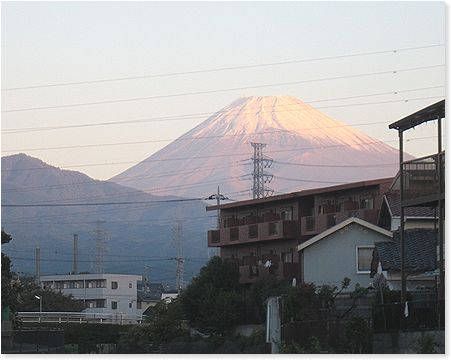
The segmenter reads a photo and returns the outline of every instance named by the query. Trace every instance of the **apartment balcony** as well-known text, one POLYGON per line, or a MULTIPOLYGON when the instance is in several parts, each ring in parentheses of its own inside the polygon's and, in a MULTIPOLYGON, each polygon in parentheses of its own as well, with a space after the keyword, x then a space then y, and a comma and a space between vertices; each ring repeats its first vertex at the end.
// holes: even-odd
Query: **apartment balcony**
POLYGON ((351 217, 356 217, 362 219, 371 223, 376 224, 378 216, 378 209, 355 209, 355 205, 347 207, 353 210, 338 212, 326 214, 321 214, 313 216, 301 217, 301 235, 313 235, 318 234, 339 223, 351 217))
POLYGON ((219 230, 208 230, 208 247, 218 247, 239 244, 284 239, 293 239, 298 236, 299 228, 299 222, 292 220, 275 220, 277 221, 272 221, 257 223, 251 223, 244 225, 222 228, 219 230))
POLYGON ((240 283, 246 284, 249 283, 253 283, 257 281, 265 278, 271 275, 275 277, 280 280, 286 280, 290 281, 294 278, 299 278, 298 273, 299 275, 299 263, 291 262, 293 263, 285 263, 280 261, 278 262, 273 262, 271 267, 266 267, 262 264, 258 265, 239 265, 240 277, 240 283))
POLYGON ((445 152, 421 158, 403 162, 402 166, 404 178, 403 206, 421 206, 434 205, 440 199, 444 200, 445 188, 445 152))

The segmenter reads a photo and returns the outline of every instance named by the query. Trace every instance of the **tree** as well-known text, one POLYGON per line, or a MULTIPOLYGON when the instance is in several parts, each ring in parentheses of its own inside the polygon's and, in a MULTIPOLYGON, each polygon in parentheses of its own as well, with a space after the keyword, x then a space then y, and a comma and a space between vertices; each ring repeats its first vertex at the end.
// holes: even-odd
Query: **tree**
POLYGON ((83 310, 86 307, 82 300, 75 300, 72 295, 65 295, 59 291, 55 291, 51 289, 43 289, 35 283, 33 278, 23 278, 21 280, 17 295, 17 311, 39 311, 40 306, 39 301, 35 297, 36 295, 42 297, 42 311, 49 311, 60 312, 69 311, 78 312, 83 310))
POLYGON ((225 334, 230 332, 234 326, 236 326, 244 316, 245 311, 243 296, 240 294, 239 271, 236 265, 223 260, 219 257, 213 257, 201 270, 199 275, 193 279, 189 286, 184 290, 180 296, 180 301, 184 314, 193 326, 197 327, 205 332, 210 333, 225 334))
MULTIPOLYGON (((1 303, 2 311, 8 312, 10 317, 14 322, 15 318, 16 308, 17 288, 14 284, 12 280, 11 265, 11 261, 9 257, 2 252, 1 255, 1 303)), ((2 245, 9 243, 12 239, 11 235, 7 234, 2 228, 1 233, 1 241, 2 245)))
POLYGON ((369 347, 370 345, 369 340, 371 331, 367 323, 363 318, 359 317, 353 317, 351 321, 346 324, 346 332, 347 344, 351 352, 360 354, 369 352, 369 347))

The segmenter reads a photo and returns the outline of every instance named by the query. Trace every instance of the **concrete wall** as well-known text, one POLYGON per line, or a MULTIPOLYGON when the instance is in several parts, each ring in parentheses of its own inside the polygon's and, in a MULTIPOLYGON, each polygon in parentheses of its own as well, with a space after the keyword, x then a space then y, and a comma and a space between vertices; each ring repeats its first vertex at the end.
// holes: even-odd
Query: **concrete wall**
POLYGON ((432 336, 436 344, 435 348, 435 352, 443 354, 445 353, 445 331, 441 330, 435 331, 421 331, 403 332, 387 333, 373 334, 373 353, 378 354, 387 354, 391 353, 396 354, 413 354, 417 353, 417 348, 419 340, 423 336, 432 336))
POLYGON ((369 273, 358 273, 356 263, 356 250, 357 246, 367 246, 374 245, 375 242, 391 240, 391 238, 374 231, 355 223, 352 223, 347 226, 327 236, 315 243, 302 250, 304 252, 303 257, 304 282, 312 282, 318 285, 328 284, 340 286, 342 280, 346 277, 351 279, 352 290, 357 282, 362 286, 367 287, 371 281, 369 273))

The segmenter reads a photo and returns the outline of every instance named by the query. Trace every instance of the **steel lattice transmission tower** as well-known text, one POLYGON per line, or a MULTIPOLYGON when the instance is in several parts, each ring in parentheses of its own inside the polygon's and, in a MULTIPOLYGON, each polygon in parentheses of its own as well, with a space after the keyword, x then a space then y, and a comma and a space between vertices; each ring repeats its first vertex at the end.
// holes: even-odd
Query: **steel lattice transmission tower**
POLYGON ((273 160, 263 155, 263 148, 267 145, 263 143, 255 143, 251 142, 251 146, 252 146, 254 150, 254 154, 252 158, 253 162, 253 170, 252 174, 253 178, 253 185, 252 190, 254 199, 266 197, 273 195, 274 190, 269 188, 265 186, 266 183, 270 183, 273 179, 273 175, 265 172, 264 169, 266 168, 270 168, 273 162, 273 160))
POLYGON ((177 220, 173 228, 173 240, 176 250, 176 258, 175 256, 176 264, 176 288, 179 293, 184 286, 184 261, 185 261, 183 253, 183 229, 181 220, 177 220))

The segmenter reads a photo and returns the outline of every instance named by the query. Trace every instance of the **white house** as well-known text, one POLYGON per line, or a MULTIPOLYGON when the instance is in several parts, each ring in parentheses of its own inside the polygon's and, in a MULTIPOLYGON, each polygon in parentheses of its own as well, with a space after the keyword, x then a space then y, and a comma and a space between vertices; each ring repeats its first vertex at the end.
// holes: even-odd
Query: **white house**
POLYGON ((357 284, 367 288, 372 280, 370 277, 372 256, 376 242, 388 241, 392 239, 392 233, 389 231, 358 218, 351 217, 308 240, 298 245, 298 250, 300 253, 301 281, 314 283, 316 285, 335 285, 339 287, 343 279, 347 277, 351 279, 351 289, 357 284))
POLYGON ((41 286, 44 287, 58 290, 67 295, 71 294, 76 299, 83 300, 88 307, 83 312, 92 313, 110 314, 130 318, 135 318, 143 312, 137 309, 137 282, 142 280, 142 276, 121 274, 75 274, 73 275, 46 275, 40 277, 41 286))

